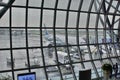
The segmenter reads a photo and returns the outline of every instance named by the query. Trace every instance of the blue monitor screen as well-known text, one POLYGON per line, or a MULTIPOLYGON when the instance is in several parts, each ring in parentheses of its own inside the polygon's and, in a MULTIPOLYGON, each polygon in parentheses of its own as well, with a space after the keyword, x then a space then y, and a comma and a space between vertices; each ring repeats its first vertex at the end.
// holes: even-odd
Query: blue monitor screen
POLYGON ((35 72, 31 72, 33 73, 28 73, 18 74, 17 79, 20 80, 36 80, 36 76, 35 72))

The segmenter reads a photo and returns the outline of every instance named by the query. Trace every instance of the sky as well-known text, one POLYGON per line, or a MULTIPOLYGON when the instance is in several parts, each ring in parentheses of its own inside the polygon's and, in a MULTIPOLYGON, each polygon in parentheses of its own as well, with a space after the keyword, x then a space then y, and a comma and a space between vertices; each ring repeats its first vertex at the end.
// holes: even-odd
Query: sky
MULTIPOLYGON (((14 27, 21 26, 25 26, 25 9, 21 8, 17 9, 19 8, 15 9, 17 8, 12 8, 12 24, 14 27)), ((40 10, 36 9, 32 10, 34 9, 29 9, 28 12, 29 10, 28 15, 28 26, 34 27, 32 26, 39 27, 40 23, 39 25, 40 19, 40 10)), ((53 22, 54 12, 53 10, 44 10, 43 15, 43 24, 46 24, 46 26, 53 26, 53 22)), ((57 26, 63 26, 63 27, 65 26, 66 16, 66 11, 57 11, 56 27, 57 26)), ((70 12, 69 15, 68 26, 76 26, 77 14, 76 12, 70 12)), ((8 19, 9 21, 9 11, 6 11, 8 12, 4 15, 0 21, 1 23, 0 25, 3 26, 8 26, 9 24, 8 19)), ((59 0, 58 4, 58 8, 61 9, 67 9, 68 1, 70 0, 59 0)), ((44 3, 44 7, 50 8, 54 8, 55 4, 55 1, 57 0, 45 0, 44 3)), ((80 0, 72 0, 71 6, 70 9, 73 10, 77 10, 79 5, 80 0)), ((29 6, 39 7, 41 3, 41 0, 29 0, 29 6)), ((14 5, 20 5, 25 6, 26 4, 26 0, 15 0, 14 5)), ((85 23, 84 23, 86 20, 87 16, 86 14, 82 14, 80 24, 83 26, 85 26, 85 23)), ((83 7, 82 6, 82 10, 87 10, 88 6, 86 4, 86 1, 87 1, 87 4, 91 2, 89 1, 88 0, 84 0, 83 5, 85 5, 87 6, 83 7)))
MULTIPOLYGON (((17 27, 24 27, 25 25, 25 8, 12 8, 12 26, 17 27)), ((32 27, 36 26, 34 27, 39 27, 40 25, 40 9, 31 9, 31 7, 28 11, 28 26, 32 27)), ((53 26, 54 14, 54 10, 43 10, 43 24, 46 24, 46 26, 53 26)), ((56 22, 56 26, 59 26, 63 27, 65 26, 66 16, 66 11, 61 11, 57 10, 56 22)), ((70 27, 76 26, 77 18, 77 13, 75 12, 69 12, 69 16, 68 25, 70 27)), ((9 9, 5 14, 0 20, 0 26, 9 26, 9 9)), ((84 28, 86 27, 86 23, 88 14, 86 13, 82 13, 81 12, 80 17, 79 27, 83 27, 84 28)), ((54 8, 55 4, 55 1, 57 0, 44 0, 44 7, 49 8, 54 8)), ((68 1, 70 0, 59 0, 58 4, 58 8, 61 9, 67 9, 68 1)), ((95 24, 97 16, 96 14, 91 14, 90 17, 90 22, 89 26, 92 28, 96 27, 95 26, 95 24)), ((41 5, 41 0, 29 0, 29 6, 38 7, 42 6, 41 5)), ((80 0, 72 0, 71 7, 70 5, 70 10, 76 10, 78 9, 80 0)), ((83 5, 81 10, 84 11, 88 11, 90 5, 90 1, 92 0, 83 0, 83 5)), ((15 0, 14 4, 12 5, 20 5, 25 6, 26 4, 26 0, 15 0)), ((93 13, 94 11, 94 6, 92 9, 93 13)), ((8 1, 6 0, 5 0, 3 1, 8 1)), ((101 25, 101 23, 98 24, 101 25)))

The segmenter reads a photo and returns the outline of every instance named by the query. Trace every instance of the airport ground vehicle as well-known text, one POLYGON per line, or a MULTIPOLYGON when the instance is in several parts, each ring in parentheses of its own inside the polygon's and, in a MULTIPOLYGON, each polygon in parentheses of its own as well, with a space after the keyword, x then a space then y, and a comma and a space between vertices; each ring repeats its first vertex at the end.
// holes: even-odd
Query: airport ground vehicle
MULTIPOLYGON (((67 68, 66 69, 70 70, 71 69, 71 66, 69 64, 66 64, 66 63, 70 63, 69 56, 70 55, 70 58, 73 57, 73 54, 70 54, 68 55, 68 53, 65 52, 62 52, 62 51, 57 51, 57 53, 53 52, 53 60, 56 62, 57 62, 56 53, 58 57, 58 61, 60 64, 66 64, 66 65, 62 65, 67 68)), ((71 60, 72 61, 72 60, 71 60)), ((73 66, 72 66, 73 67, 73 66)))
MULTIPOLYGON (((40 60, 39 62, 38 58, 34 57, 31 59, 30 60, 30 67, 39 67, 40 65, 40 60)), ((25 66, 29 67, 27 66, 29 66, 27 62, 25 62, 25 66)))

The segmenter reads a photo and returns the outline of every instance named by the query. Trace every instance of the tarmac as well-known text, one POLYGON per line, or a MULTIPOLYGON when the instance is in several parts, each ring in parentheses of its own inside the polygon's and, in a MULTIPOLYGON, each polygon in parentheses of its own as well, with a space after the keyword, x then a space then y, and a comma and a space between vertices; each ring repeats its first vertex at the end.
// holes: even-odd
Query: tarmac
MULTIPOLYGON (((27 58, 26 54, 27 54, 25 49, 16 49, 18 50, 13 50, 13 56, 15 60, 14 69, 26 68, 27 66, 26 67, 27 58)), ((8 62, 7 58, 10 58, 11 54, 10 55, 10 50, 1 50, 0 53, 0 64, 1 62, 0 70, 11 70, 11 65, 8 64, 8 62)), ((38 61, 38 65, 40 66, 44 66, 43 64, 43 60, 41 50, 38 48, 34 48, 36 49, 29 49, 30 64, 33 65, 32 63, 35 61, 34 59, 34 58, 37 59, 36 61, 38 61)), ((13 48, 21 47, 25 47, 25 36, 19 35, 21 36, 13 36, 13 48)), ((52 68, 47 68, 48 74, 48 78, 49 76, 50 80, 60 80, 60 75, 58 71, 58 68, 54 67, 50 67, 52 68)), ((8 36, 6 35, 0 35, 0 48, 8 48, 10 47, 9 42, 10 42, 8 36)), ((40 45, 39 40, 39 35, 37 36, 29 36, 29 44, 30 42, 29 46, 31 47, 38 46, 40 45)), ((45 78, 44 69, 42 68, 38 69, 32 69, 33 72, 36 72, 37 78, 37 80, 41 79, 44 80, 45 80, 45 78)), ((67 78, 64 80, 73 80, 73 75, 69 73, 71 72, 69 71, 67 71, 63 66, 61 67, 60 68, 64 78, 67 78)), ((45 63, 47 65, 53 65, 57 64, 53 61, 54 60, 50 58, 47 53, 48 53, 46 49, 44 49, 44 53, 45 63)), ((74 67, 75 65, 74 69, 76 73, 76 76, 78 76, 79 71, 81 67, 80 64, 75 64, 74 67)), ((88 68, 92 68, 92 64, 90 62, 86 63, 88 62, 84 63, 87 69, 88 68)), ((85 54, 84 56, 84 60, 90 60, 89 54, 85 54)), ((21 71, 15 72, 15 77, 17 77, 17 74, 22 72, 27 72, 26 69, 25 71, 21 71)), ((99 59, 99 54, 95 55, 93 53, 92 57, 97 59, 98 57, 99 59)), ((99 61, 95 63, 97 66, 101 66, 100 62, 99 61)), ((75 59, 74 57, 74 62, 77 62, 81 60, 79 59, 75 59)), ((76 39, 74 38, 69 39, 73 42, 70 43, 75 43, 72 41, 76 41, 71 39, 76 39)), ((102 56, 103 58, 107 56, 108 55, 104 54, 102 56)), ((92 78, 96 77, 94 73, 92 76, 92 78)), ((115 54, 111 55, 111 56, 115 56, 113 55, 115 54)), ((101 71, 100 74, 101 76, 101 71)), ((10 74, 11 76, 11 73, 10 74)))

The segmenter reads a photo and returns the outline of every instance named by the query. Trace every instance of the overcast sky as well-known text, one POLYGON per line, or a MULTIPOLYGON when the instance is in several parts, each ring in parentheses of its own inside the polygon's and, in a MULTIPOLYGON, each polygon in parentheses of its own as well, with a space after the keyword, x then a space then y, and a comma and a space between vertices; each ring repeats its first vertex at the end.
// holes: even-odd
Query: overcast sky
MULTIPOLYGON (((25 9, 23 8, 12 8, 12 26, 17 27, 17 26, 21 27, 20 26, 24 27, 25 25, 25 9)), ((36 26, 34 27, 39 27, 40 23, 39 25, 40 19, 40 9, 29 9, 28 12, 28 26, 32 27, 36 26)), ((46 26, 53 26, 54 11, 52 10, 44 10, 43 15, 43 24, 46 24, 46 26)), ((58 9, 57 13, 56 22, 56 26, 63 26, 64 28, 65 24, 66 16, 66 11, 59 11, 58 9)), ((68 26, 76 26, 77 14, 76 12, 70 12, 69 15, 68 26)), ((7 12, 0 20, 0 26, 10 26, 8 25, 9 21, 9 11, 7 11, 7 12)), ((80 27, 86 27, 87 15, 89 15, 85 13, 81 13, 80 20, 80 27)), ((59 0, 58 4, 58 8, 61 9, 66 9, 68 4, 68 1, 70 0, 59 0)), ((54 8, 55 4, 55 1, 57 0, 43 0, 45 1, 44 3, 44 7, 53 8, 54 8)), ((40 7, 41 5, 41 0, 29 0, 29 6, 40 7)), ((72 0, 71 6, 70 9, 72 10, 76 10, 78 9, 80 0, 72 0)), ((91 0, 83 0, 82 11, 88 11, 89 5, 91 0)), ((90 21, 90 25, 91 27, 95 27, 96 16, 98 15, 94 14, 91 14, 90 21)), ((26 0, 15 0, 14 5, 20 5, 25 6, 26 4, 26 0)), ((94 11, 94 7, 93 6, 92 11, 94 11)))

